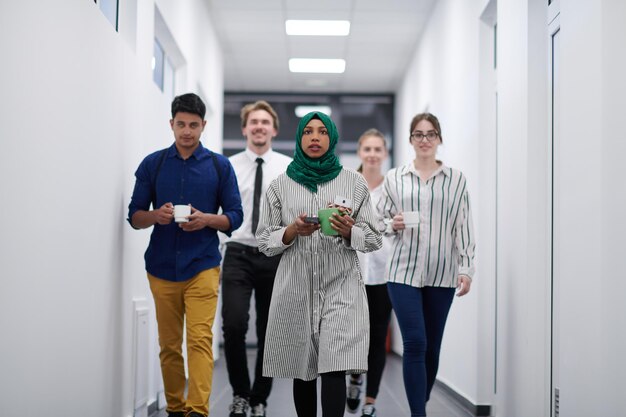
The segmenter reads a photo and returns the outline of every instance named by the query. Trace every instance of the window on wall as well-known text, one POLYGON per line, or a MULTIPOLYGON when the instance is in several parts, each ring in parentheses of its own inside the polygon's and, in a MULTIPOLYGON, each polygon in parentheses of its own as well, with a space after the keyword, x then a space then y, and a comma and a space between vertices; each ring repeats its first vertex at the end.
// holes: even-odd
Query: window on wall
POLYGON ((113 26, 117 32, 118 29, 118 23, 119 1, 117 0, 93 0, 99 7, 103 13, 113 26))
POLYGON ((175 90, 175 69, 170 59, 156 37, 154 40, 154 49, 152 62, 153 78, 155 83, 168 99, 173 99, 175 90))
POLYGON ((173 66, 170 60, 166 57, 164 62, 163 73, 163 85, 162 90, 164 94, 170 101, 174 99, 175 85, 175 71, 173 66))
POLYGON ((496 23, 493 27, 493 68, 496 69, 497 67, 497 25, 496 23))
POLYGON ((155 8, 155 32, 152 63, 153 77, 154 82, 164 94, 167 99, 171 101, 175 95, 176 87, 177 68, 179 68, 185 63, 181 53, 158 8, 155 8))
POLYGON ((165 56, 165 52, 158 39, 154 38, 154 51, 152 55, 152 78, 161 91, 163 91, 163 87, 165 76, 165 63, 167 62, 167 58, 165 56))
POLYGON ((163 90, 163 64, 165 59, 165 55, 163 49, 157 39, 155 37, 154 43, 152 63, 153 79, 154 81, 161 90, 163 90))

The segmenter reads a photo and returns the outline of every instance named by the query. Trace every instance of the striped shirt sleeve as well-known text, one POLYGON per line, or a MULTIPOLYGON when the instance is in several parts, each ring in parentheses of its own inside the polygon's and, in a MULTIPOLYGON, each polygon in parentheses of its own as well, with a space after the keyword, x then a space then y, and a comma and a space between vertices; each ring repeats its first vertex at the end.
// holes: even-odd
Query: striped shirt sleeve
POLYGON ((475 272, 474 261, 475 240, 469 194, 466 189, 461 199, 460 212, 454 227, 455 231, 455 243, 458 251, 459 275, 466 275, 472 278, 475 272))
POLYGON ((262 215, 258 225, 256 237, 259 246, 259 250, 267 256, 275 256, 281 254, 295 242, 295 240, 289 244, 283 244, 283 237, 287 226, 283 223, 282 214, 282 203, 279 195, 278 186, 278 181, 276 178, 269 186, 263 199, 263 204, 262 215))

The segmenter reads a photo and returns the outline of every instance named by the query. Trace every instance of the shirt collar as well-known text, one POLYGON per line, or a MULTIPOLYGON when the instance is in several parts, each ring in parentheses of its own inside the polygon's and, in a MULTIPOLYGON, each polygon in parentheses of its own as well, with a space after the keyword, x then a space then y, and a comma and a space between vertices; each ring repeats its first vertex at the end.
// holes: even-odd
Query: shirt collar
POLYGON ((260 155, 257 154, 251 150, 247 147, 246 146, 245 153, 252 162, 256 162, 256 158, 262 158, 265 164, 266 163, 271 159, 274 152, 271 148, 267 150, 264 154, 260 155))
MULTIPOLYGON (((199 142, 199 146, 195 149, 191 156, 192 157, 197 160, 200 160, 210 155, 210 151, 202 145, 202 142, 199 142)), ((167 155, 168 157, 172 157, 177 155, 180 157, 178 154, 175 143, 173 143, 169 149, 167 155)))
MULTIPOLYGON (((451 169, 445 165, 442 161, 436 160, 441 165, 432 173, 431 178, 437 176, 440 172, 449 177, 451 176, 451 169)), ((417 176, 418 174, 416 170, 413 161, 407 164, 402 168, 401 175, 413 174, 417 176)))

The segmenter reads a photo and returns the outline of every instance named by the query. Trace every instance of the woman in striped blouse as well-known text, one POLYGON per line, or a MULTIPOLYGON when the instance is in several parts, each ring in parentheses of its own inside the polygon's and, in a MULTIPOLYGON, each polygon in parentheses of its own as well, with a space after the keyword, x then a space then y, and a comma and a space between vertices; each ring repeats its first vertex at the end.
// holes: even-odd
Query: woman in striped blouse
POLYGON ((386 176, 384 184, 384 199, 379 207, 385 218, 391 219, 387 231, 394 234, 391 259, 387 268, 388 291, 401 330, 403 341, 403 370, 404 382, 412 417, 426 416, 425 405, 429 398, 437 372, 441 342, 447 317, 456 290, 459 297, 469 292, 474 270, 474 237, 468 191, 465 176, 459 171, 448 167, 436 158, 437 147, 442 143, 441 130, 438 119, 429 112, 415 115, 410 126, 410 140, 415 152, 415 159, 409 164, 390 170, 386 176))
POLYGON ((357 261, 356 251, 369 252, 381 248, 382 238, 376 227, 377 221, 371 203, 367 183, 358 172, 343 169, 334 153, 338 138, 336 127, 330 118, 322 113, 312 112, 302 118, 298 127, 294 159, 285 173, 275 179, 268 188, 256 237, 261 251, 268 256, 283 254, 276 275, 270 307, 265 345, 263 368, 263 376, 294 379, 293 392, 296 411, 299 417, 315 417, 317 408, 316 378, 321 375, 321 401, 323 417, 342 417, 346 400, 345 373, 361 373, 367 370, 368 331, 369 327, 366 293, 357 261), (331 220, 332 228, 340 234, 333 236, 321 234, 319 225, 306 221, 321 209, 336 203, 340 199, 350 206, 352 215, 334 216, 331 220))

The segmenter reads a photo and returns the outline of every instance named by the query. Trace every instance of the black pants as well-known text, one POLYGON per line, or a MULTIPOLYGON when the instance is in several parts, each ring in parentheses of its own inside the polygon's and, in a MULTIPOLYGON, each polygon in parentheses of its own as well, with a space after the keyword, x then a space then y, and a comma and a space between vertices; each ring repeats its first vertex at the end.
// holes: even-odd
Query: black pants
MULTIPOLYGON (((343 417, 344 413, 346 399, 345 378, 345 371, 338 371, 321 374, 321 395, 322 417, 343 417)), ((293 384, 293 392, 295 408, 298 417, 317 417, 317 379, 310 381, 306 381, 298 379, 294 379, 293 384)))
POLYGON ((392 308, 388 293, 386 284, 379 285, 366 285, 366 289, 368 300, 370 327, 370 342, 368 356, 368 368, 366 386, 366 396, 376 398, 378 393, 386 359, 386 344, 388 329, 392 308))
POLYGON ((235 243, 228 243, 222 269, 222 307, 224 342, 224 348, 229 380, 233 390, 233 394, 249 399, 251 406, 261 403, 266 405, 272 384, 272 378, 262 377, 262 370, 265 336, 270 302, 275 274, 281 257, 267 257, 256 248, 235 243), (246 344, 245 337, 248 329, 250 300, 254 291, 256 311, 257 354, 253 385, 251 385, 247 362, 246 344))

